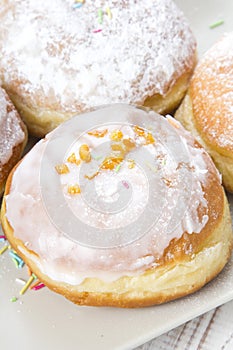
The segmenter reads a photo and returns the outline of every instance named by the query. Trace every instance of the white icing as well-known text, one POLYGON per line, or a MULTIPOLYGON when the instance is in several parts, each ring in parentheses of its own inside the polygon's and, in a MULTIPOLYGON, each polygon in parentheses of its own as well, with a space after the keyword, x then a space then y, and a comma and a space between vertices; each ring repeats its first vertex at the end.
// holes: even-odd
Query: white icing
POLYGON ((3 165, 6 164, 12 155, 14 147, 24 141, 25 135, 20 124, 20 120, 15 113, 17 113, 9 99, 7 97, 5 91, 0 88, 0 128, 1 132, 0 143, 0 172, 3 165))
POLYGON ((138 103, 142 104, 146 97, 158 93, 164 95, 175 82, 178 77, 193 67, 196 45, 195 40, 187 22, 182 13, 171 0, 142 1, 128 0, 120 0, 100 1, 86 0, 81 8, 74 10, 72 0, 63 0, 38 1, 30 0, 7 0, 1 5, 0 14, 0 69, 4 85, 35 104, 44 108, 48 106, 68 112, 75 112, 81 108, 116 102, 138 103), (98 9, 103 9, 103 20, 101 25, 98 21, 98 9), (111 10, 112 18, 110 19, 105 11, 108 6, 111 10), (97 29, 102 29, 100 33, 93 33, 97 29))
MULTIPOLYGON (((49 134, 46 138, 37 143, 34 147, 25 157, 14 173, 10 192, 6 197, 6 216, 14 231, 14 235, 25 243, 28 249, 35 251, 39 256, 42 270, 52 278, 72 284, 80 283, 85 277, 97 277, 106 280, 113 280, 125 275, 134 275, 142 272, 156 263, 156 259, 160 258, 172 239, 179 239, 185 231, 189 233, 199 233, 208 221, 207 203, 202 188, 208 180, 207 162, 210 162, 204 150, 196 147, 192 138, 176 121, 178 127, 176 131, 182 145, 186 149, 188 157, 187 161, 188 177, 191 181, 188 185, 183 183, 181 171, 174 157, 177 152, 174 148, 174 138, 170 136, 171 125, 163 118, 167 129, 160 129, 160 117, 153 112, 149 112, 156 124, 155 135, 159 136, 156 142, 147 146, 142 146, 141 137, 136 140, 139 148, 146 148, 155 157, 159 156, 162 162, 153 164, 147 175, 136 166, 130 170, 124 163, 119 172, 103 171, 94 179, 89 181, 96 181, 97 194, 100 192, 103 199, 112 204, 115 199, 112 195, 116 188, 115 179, 122 181, 123 177, 133 187, 133 193, 130 204, 116 214, 98 213, 85 203, 81 194, 71 195, 67 194, 67 185, 73 185, 77 180, 80 167, 67 163, 71 173, 61 175, 55 174, 61 182, 61 189, 65 196, 64 200, 75 214, 88 225, 97 228, 116 228, 137 221, 140 213, 148 210, 148 196, 151 190, 158 188, 158 174, 171 182, 171 186, 162 181, 163 187, 161 191, 157 190, 156 206, 165 201, 161 215, 155 225, 145 234, 129 244, 113 248, 95 248, 75 242, 59 231, 49 218, 41 197, 40 186, 40 176, 41 164, 47 144, 54 138, 54 132, 49 134), (104 183, 110 185, 106 190, 101 187, 104 183), (202 217, 197 212, 201 207, 203 211, 202 217), (186 204, 184 197, 190 199, 186 204), (158 142, 161 135, 163 142, 158 142), (149 187, 149 182, 153 188, 149 187)), ((78 150, 83 141, 93 148, 106 140, 85 134, 69 148, 65 157, 59 163, 65 163, 68 154, 78 150)), ((132 122, 129 111, 125 106, 110 107, 118 113, 125 113, 126 117, 132 122)), ((122 127, 124 136, 135 135, 130 125, 122 127)), ((134 112, 144 117, 146 113, 132 108, 134 112)), ((109 116, 109 109, 102 111, 104 117, 109 116)), ((70 138, 77 131, 70 129, 70 138)), ((115 129, 115 125, 110 125, 107 130, 115 129)), ((54 170, 57 161, 50 165, 54 170)), ((46 186, 49 192, 49 178, 46 186)), ((148 221, 152 215, 148 212, 148 221)), ((55 208, 60 203, 54 203, 55 208)), ((193 251, 190 245, 189 252, 193 251)), ((109 138, 109 133, 104 137, 109 138)))

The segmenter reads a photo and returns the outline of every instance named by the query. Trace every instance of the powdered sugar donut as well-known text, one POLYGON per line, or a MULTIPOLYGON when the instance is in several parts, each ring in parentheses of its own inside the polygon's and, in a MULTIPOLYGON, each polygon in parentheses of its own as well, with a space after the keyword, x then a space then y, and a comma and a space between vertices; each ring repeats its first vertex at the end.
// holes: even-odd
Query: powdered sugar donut
POLYGON ((75 3, 71 0, 54 0, 43 2, 31 0, 6 0, 2 5, 0 11, 0 73, 3 85, 22 115, 31 133, 41 137, 60 123, 77 113, 89 109, 94 106, 118 102, 124 102, 152 107, 159 112, 169 111, 177 106, 184 94, 195 63, 196 43, 188 24, 182 13, 171 0, 147 0, 143 1, 125 0, 95 1, 90 0, 80 3, 75 3))
POLYGON ((209 156, 182 126, 170 117, 164 118, 151 111, 147 112, 126 105, 114 105, 72 119, 49 134, 34 147, 14 170, 8 180, 1 213, 3 229, 10 243, 40 280, 54 291, 59 293, 75 303, 83 305, 104 305, 124 307, 138 307, 160 303, 186 295, 200 288, 220 272, 228 260, 232 247, 232 232, 229 208, 220 180, 220 176, 209 156), (85 134, 79 127, 79 117, 89 125, 94 121, 109 120, 111 116, 115 122, 86 129, 85 134), (136 125, 143 120, 144 125, 136 125))
POLYGON ((216 165, 222 174, 223 178, 223 183, 228 190, 233 192, 233 118, 232 120, 233 107, 233 33, 228 33, 208 50, 198 65, 191 81, 189 91, 175 117, 182 122, 184 126, 194 134, 200 142, 207 150, 212 157, 216 165))
POLYGON ((24 124, 20 118, 12 103, 4 90, 0 87, 0 153, 0 195, 2 195, 7 177, 9 173, 14 166, 19 160, 27 141, 27 132, 26 128, 24 124))

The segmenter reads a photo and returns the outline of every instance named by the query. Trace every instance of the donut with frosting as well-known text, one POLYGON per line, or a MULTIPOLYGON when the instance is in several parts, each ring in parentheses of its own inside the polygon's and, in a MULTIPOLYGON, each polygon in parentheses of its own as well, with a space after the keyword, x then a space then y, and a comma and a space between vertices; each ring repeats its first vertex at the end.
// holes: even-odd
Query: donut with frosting
POLYGON ((60 126, 35 145, 32 149, 15 168, 8 179, 2 206, 1 217, 3 229, 10 243, 40 280, 52 290, 63 295, 76 304, 125 307, 141 307, 165 302, 191 293, 199 289, 218 274, 228 261, 232 247, 232 232, 229 208, 219 174, 207 153, 179 123, 170 117, 164 118, 152 111, 118 104, 99 109, 76 117, 60 126), (85 127, 80 128, 80 118, 85 127))
POLYGON ((226 34, 207 51, 197 66, 190 84, 190 87, 186 96, 175 116, 199 141, 212 157, 223 178, 223 183, 228 191, 233 192, 233 121, 232 117, 233 107, 233 49, 232 45, 233 41, 233 32, 226 34))
POLYGON ((0 141, 0 195, 2 195, 7 177, 12 169, 19 160, 26 145, 27 141, 27 132, 26 127, 22 121, 18 113, 9 98, 4 89, 0 88, 0 128, 1 132, 0 141))
POLYGON ((121 102, 148 106, 161 113, 170 111, 178 105, 185 93, 196 59, 196 42, 184 15, 171 0, 147 0, 143 1, 125 0, 96 1, 90 0, 79 2, 68 0, 35 1, 31 0, 5 0, 1 6, 0 13, 0 76, 3 86, 20 112, 31 133, 37 136, 43 136, 57 125, 78 113, 99 105, 121 102))

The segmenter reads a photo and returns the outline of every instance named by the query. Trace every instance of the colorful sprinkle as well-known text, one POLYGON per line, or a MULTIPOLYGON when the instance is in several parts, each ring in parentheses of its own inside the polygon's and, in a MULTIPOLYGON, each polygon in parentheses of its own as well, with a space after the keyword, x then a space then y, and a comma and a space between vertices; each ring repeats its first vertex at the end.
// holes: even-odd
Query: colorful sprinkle
POLYGON ((97 33, 102 32, 102 29, 97 29, 92 31, 94 32, 92 33, 97 33))
POLYGON ((104 156, 101 155, 97 155, 97 156, 92 154, 91 155, 93 159, 98 161, 99 160, 104 156))
POLYGON ((35 278, 34 276, 36 275, 32 274, 24 286, 20 291, 20 295, 23 295, 28 289, 34 280, 35 278))
POLYGON ((17 262, 17 268, 22 268, 24 265, 24 261, 19 257, 17 253, 12 250, 11 251, 10 249, 9 254, 12 258, 12 260, 16 260, 17 262))
POLYGON ((109 7, 107 7, 106 12, 110 20, 111 18, 112 20, 112 15, 111 11, 109 7))
POLYGON ((166 159, 163 159, 161 164, 163 165, 161 166, 165 166, 166 164, 166 159))
POLYGON ((14 263, 17 269, 18 267, 19 269, 19 262, 14 258, 12 258, 12 260, 14 263))
POLYGON ((223 24, 224 24, 224 20, 220 20, 215 22, 208 27, 211 29, 213 29, 223 24))
POLYGON ((73 9, 74 9, 82 7, 83 3, 82 2, 78 2, 78 3, 73 4, 73 9))
POLYGON ((7 238, 3 235, 0 235, 0 241, 5 241, 6 239, 7 238))
POLYGON ((0 255, 2 255, 7 249, 8 251, 9 246, 7 245, 8 246, 4 246, 0 251, 0 255))
POLYGON ((122 182, 123 186, 127 189, 129 189, 129 184, 125 181, 123 180, 122 182))
POLYGON ((98 21, 101 25, 103 22, 103 13, 102 9, 99 9, 98 12, 98 21))
POLYGON ((119 172, 120 168, 121 168, 121 164, 118 164, 115 169, 115 172, 119 172))
POLYGON ((26 283, 26 281, 22 279, 18 278, 16 278, 15 281, 20 284, 23 285, 27 284, 26 283))
POLYGON ((39 283, 39 284, 33 287, 32 289, 36 291, 45 287, 46 286, 42 283, 39 283))
POLYGON ((32 289, 36 286, 41 283, 40 280, 37 280, 35 283, 31 284, 30 289, 32 289))
POLYGON ((10 301, 12 302, 16 302, 18 300, 15 296, 11 298, 10 301))

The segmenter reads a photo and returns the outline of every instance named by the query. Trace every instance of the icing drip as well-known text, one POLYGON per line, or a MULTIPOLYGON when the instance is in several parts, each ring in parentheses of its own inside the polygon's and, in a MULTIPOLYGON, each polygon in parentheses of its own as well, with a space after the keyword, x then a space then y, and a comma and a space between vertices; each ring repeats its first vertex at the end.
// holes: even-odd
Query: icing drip
MULTIPOLYGON (((50 165, 54 171, 54 179, 59 179, 59 185, 64 197, 63 205, 68 206, 76 216, 90 228, 99 229, 106 235, 110 234, 108 229, 127 228, 130 223, 134 223, 136 231, 143 213, 147 214, 147 220, 152 220, 153 225, 144 233, 128 244, 102 248, 85 245, 64 234, 51 220, 42 199, 40 189, 40 177, 41 165, 47 145, 61 137, 53 132, 34 146, 14 172, 10 193, 6 197, 6 214, 16 237, 27 243, 27 248, 39 254, 42 271, 52 278, 74 284, 79 283, 87 277, 98 277, 107 280, 113 280, 125 275, 136 275, 155 265, 172 239, 179 239, 185 233, 199 233, 205 226, 208 220, 207 202, 203 190, 208 180, 208 159, 204 150, 196 146, 192 137, 182 128, 180 124, 169 117, 165 119, 152 112, 148 112, 154 127, 143 135, 136 134, 135 130, 141 132, 130 124, 126 125, 112 124, 82 135, 67 151, 64 157, 58 162, 68 167, 68 171, 56 172, 57 160, 54 158, 50 165), (100 168, 98 176, 82 183, 86 170, 82 174, 82 167, 91 165, 99 155, 93 151, 100 149, 100 144, 111 145, 110 135, 116 134, 116 129, 120 129, 123 136, 117 141, 120 146, 127 138, 134 142, 134 151, 124 155, 120 170, 100 168), (130 201, 117 212, 102 212, 95 209, 95 197, 107 204, 115 204, 119 183, 125 191, 132 190, 130 201), (127 156, 134 157, 142 148, 143 156, 148 153, 155 160, 151 164, 143 163, 144 170, 136 160, 133 167, 128 167, 127 156), (92 159, 87 162, 78 162, 80 147, 84 144, 88 145, 92 159), (162 211, 151 214, 149 206, 150 194, 155 191, 155 208, 161 205, 162 211), (70 194, 67 188, 78 183, 80 191, 70 194), (84 196, 93 192, 88 191, 88 184, 92 184, 96 195, 90 198, 84 196), (186 163, 182 162, 182 149, 187 154, 186 163), (178 136, 181 147, 177 144, 174 152, 174 141, 178 136), (149 137, 150 143, 145 143, 151 131, 154 137, 149 137), (176 130, 176 136, 171 134, 171 128, 176 130), (93 133, 103 135, 100 137, 93 136, 93 133), (176 128, 171 127, 170 123, 175 124, 176 128)), ((135 115, 145 119, 144 112, 131 107, 127 109, 125 106, 119 105, 101 110, 105 121, 113 109, 116 115, 124 114, 131 124, 135 115)), ((68 139, 71 140, 78 130, 70 129, 68 139)), ((48 175, 45 191, 50 192, 51 183, 48 175)), ((61 202, 55 201, 53 206, 56 213, 61 202)), ((64 218, 63 222, 68 226, 69 222, 64 218)), ((188 254, 193 250, 190 246, 188 254)), ((102 158, 99 163, 103 164, 102 158)))

